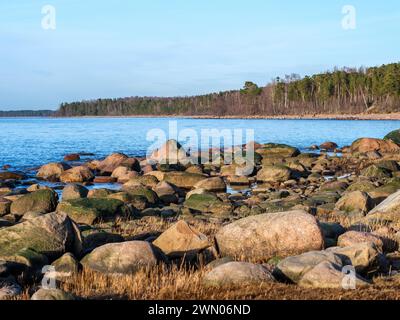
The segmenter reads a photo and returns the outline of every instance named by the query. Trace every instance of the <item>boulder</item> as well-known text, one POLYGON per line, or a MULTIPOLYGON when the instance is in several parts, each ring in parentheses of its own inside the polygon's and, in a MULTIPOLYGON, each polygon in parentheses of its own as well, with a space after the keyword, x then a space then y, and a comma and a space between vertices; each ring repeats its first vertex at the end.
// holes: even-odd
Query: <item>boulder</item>
POLYGON ((384 140, 390 140, 399 145, 400 143, 400 130, 395 130, 391 132, 384 137, 384 140))
POLYGON ((34 219, 20 223, 16 225, 2 229, 0 229, 0 256, 10 256, 25 248, 31 248, 37 252, 45 255, 50 259, 56 259, 66 252, 71 252, 79 254, 81 250, 81 239, 80 234, 76 227, 66 214, 49 213, 34 219))
POLYGON ((130 185, 124 184, 122 188, 127 193, 132 196, 140 196, 145 197, 150 204, 154 204, 158 202, 158 197, 156 193, 148 187, 138 184, 134 185, 130 185))
POLYGON ((375 245, 371 243, 360 243, 351 246, 343 247, 334 247, 326 249, 327 252, 331 252, 339 256, 342 260, 344 265, 350 265, 354 266, 357 272, 362 273, 370 272, 378 270, 379 265, 379 251, 375 245))
POLYGON ((56 279, 71 277, 74 275, 78 274, 80 268, 80 264, 79 263, 76 259, 73 254, 69 253, 67 253, 52 263, 52 265, 55 269, 56 275, 56 279))
POLYGON ((10 213, 11 201, 3 198, 0 198, 0 217, 4 216, 10 213))
POLYGON ((43 165, 38 171, 36 176, 43 179, 48 180, 59 180, 62 173, 67 170, 71 168, 70 166, 64 163, 48 163, 50 164, 43 165))
POLYGON ((165 181, 179 188, 186 189, 190 189, 194 187, 197 183, 205 179, 207 177, 206 176, 199 174, 184 172, 169 172, 164 174, 164 181, 165 181))
POLYGON ((58 202, 58 196, 56 192, 52 190, 48 189, 44 189, 24 195, 18 199, 12 202, 10 210, 12 214, 21 216, 28 212, 34 211, 32 212, 47 213, 52 212, 56 209, 58 202))
POLYGON ((60 175, 60 181, 64 183, 79 183, 91 181, 94 177, 93 173, 92 172, 88 167, 82 166, 78 166, 65 171, 60 175))
POLYGON ((112 174, 115 169, 120 166, 123 162, 127 160, 129 158, 125 155, 120 153, 114 153, 105 158, 105 159, 98 164, 97 168, 100 172, 112 174))
POLYGON ((91 225, 98 222, 103 221, 113 220, 120 216, 126 216, 130 213, 127 208, 123 202, 115 199, 84 198, 82 199, 78 199, 60 202, 57 208, 57 212, 61 213, 66 214, 74 221, 79 224, 86 224, 91 225))
POLYGON ((132 178, 125 183, 124 182, 123 189, 129 189, 130 187, 134 187, 138 185, 144 185, 144 186, 152 188, 156 186, 159 182, 158 178, 152 175, 146 175, 142 176, 139 176, 132 178))
POLYGON ((88 198, 106 198, 115 193, 115 191, 113 190, 108 189, 104 188, 100 188, 98 189, 92 189, 88 192, 87 197, 88 198))
POLYGON ((348 212, 359 211, 365 213, 372 209, 373 205, 372 200, 367 193, 360 191, 354 191, 347 193, 339 199, 335 206, 335 210, 340 210, 348 212))
POLYGON ((19 172, 15 171, 14 172, 10 171, 0 171, 0 181, 5 180, 23 180, 27 178, 25 174, 23 172, 19 172))
POLYGON ((65 201, 86 198, 88 194, 88 189, 81 185, 77 184, 70 184, 66 186, 65 186, 62 193, 62 200, 65 201))
POLYGON ((226 191, 227 186, 223 179, 219 177, 211 177, 213 178, 208 178, 198 182, 194 186, 195 189, 203 189, 207 191, 214 192, 222 192, 226 191))
POLYGON ((172 164, 176 164, 182 162, 186 162, 188 159, 187 153, 183 148, 180 143, 175 140, 168 140, 158 149, 157 149, 150 155, 150 159, 159 163, 172 164))
POLYGON ((224 256, 235 256, 253 259, 267 260, 276 256, 284 257, 309 251, 323 249, 324 245, 323 235, 317 220, 313 216, 302 210, 295 210, 284 212, 270 213, 247 217, 227 225, 222 228, 216 235, 216 241, 221 254, 224 256))
POLYGON ((87 235, 83 237, 83 250, 84 254, 90 253, 92 251, 98 247, 111 243, 117 243, 124 242, 124 238, 121 235, 117 234, 100 231, 101 232, 94 232, 87 235))
POLYGON ((396 153, 400 151, 400 147, 392 141, 390 140, 385 140, 369 138, 362 138, 357 140, 351 145, 350 150, 353 153, 365 153, 373 151, 379 152, 380 154, 391 153, 396 153))
POLYGON ((400 191, 398 191, 391 195, 382 202, 376 207, 367 214, 367 218, 376 218, 396 223, 400 223, 400 191))
POLYGON ((75 153, 73 154, 68 154, 64 156, 64 161, 79 161, 80 159, 80 155, 75 153))
POLYGON ((226 262, 228 263, 223 263, 207 272, 203 279, 203 283, 207 286, 242 286, 250 284, 256 284, 258 285, 264 282, 276 282, 270 271, 265 267, 261 265, 251 263, 243 262, 226 262))
MULTIPOLYGON (((200 194, 192 194, 184 203, 185 207, 199 212, 208 213, 212 213, 220 215, 229 215, 233 209, 230 203, 226 203, 219 200, 215 194, 211 193, 202 193, 200 194)), ((204 190, 202 189, 195 189, 198 190, 204 190)))
POLYGON ((119 181, 117 182, 126 182, 133 178, 137 177, 140 174, 136 171, 133 171, 133 170, 125 166, 119 166, 113 171, 111 177, 115 178, 119 181))
POLYGON ((342 266, 333 263, 328 261, 324 261, 316 265, 313 269, 312 269, 305 274, 298 283, 299 286, 305 288, 333 289, 354 289, 367 286, 370 284, 366 280, 355 274, 354 273, 355 278, 351 280, 350 276, 342 272, 342 266))
POLYGON ((32 295, 31 300, 42 301, 61 300, 59 301, 70 300, 76 300, 75 296, 60 289, 51 288, 41 288, 32 295))
POLYGON ((299 155, 300 153, 299 149, 287 145, 281 144, 267 143, 269 144, 265 144, 260 148, 256 148, 256 152, 260 154, 264 157, 267 156, 276 155, 280 156, 284 158, 291 157, 295 157, 299 155))
POLYGON ((364 169, 360 171, 361 176, 365 177, 382 179, 386 178, 391 177, 391 173, 390 171, 386 169, 373 164, 364 169))
POLYGON ((326 142, 322 143, 319 147, 319 149, 326 151, 333 151, 338 148, 338 145, 336 143, 332 142, 326 142))
POLYGON ((188 225, 186 222, 181 220, 168 229, 159 236, 152 244, 157 247, 166 255, 171 258, 178 258, 185 257, 189 259, 193 258, 197 254, 211 245, 206 236, 188 225))
POLYGON ((362 243, 369 243, 374 244, 381 252, 383 248, 383 243, 382 239, 378 236, 370 233, 364 232, 353 231, 349 231, 339 236, 338 241, 338 246, 341 247, 346 247, 356 245, 362 243))
POLYGON ((278 263, 276 272, 279 277, 283 276, 288 279, 295 283, 298 283, 302 277, 316 266, 322 262, 329 262, 338 265, 342 265, 342 259, 337 255, 333 253, 325 251, 310 251, 296 256, 292 256, 282 260, 278 263))
POLYGON ((263 166, 261 170, 257 172, 257 181, 266 182, 284 182, 290 179, 292 173, 291 169, 285 166, 281 165, 277 165, 273 166, 263 166))
POLYGON ((107 244, 97 248, 89 254, 85 256, 81 262, 84 267, 105 274, 120 275, 133 274, 141 268, 155 266, 158 260, 153 247, 150 243, 143 241, 131 241, 127 242, 107 244))
POLYGON ((94 183, 99 184, 109 184, 116 183, 118 179, 110 176, 96 176, 93 181, 94 183))

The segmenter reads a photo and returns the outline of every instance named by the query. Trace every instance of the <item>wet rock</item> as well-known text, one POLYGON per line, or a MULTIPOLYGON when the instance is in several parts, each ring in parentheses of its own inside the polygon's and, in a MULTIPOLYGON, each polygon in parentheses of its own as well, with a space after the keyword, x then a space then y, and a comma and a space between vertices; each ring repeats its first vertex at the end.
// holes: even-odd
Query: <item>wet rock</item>
POLYGON ((111 177, 115 178, 119 181, 117 182, 125 183, 129 181, 131 179, 133 179, 139 175, 137 171, 133 171, 133 170, 124 166, 119 166, 113 171, 111 177))
POLYGON ((129 158, 125 155, 120 153, 115 153, 110 155, 105 159, 98 164, 97 168, 100 172, 105 173, 112 174, 113 171, 118 167, 125 161, 129 158))
POLYGON ((385 140, 369 138, 363 138, 355 141, 351 146, 350 151, 353 153, 366 153, 372 151, 376 151, 382 154, 387 153, 395 153, 400 151, 400 147, 392 141, 390 140, 385 140))
POLYGON ((200 252, 210 246, 210 244, 206 236, 188 225, 187 223, 181 220, 168 229, 159 236, 152 244, 157 247, 166 255, 171 258, 180 258, 185 257, 190 260, 200 252))
POLYGON ((262 156, 277 155, 284 157, 295 157, 300 154, 300 151, 296 148, 287 145, 281 144, 267 143, 269 144, 265 144, 260 148, 256 149, 256 152, 262 155, 262 156))
POLYGON ((62 173, 67 170, 71 168, 70 166, 64 163, 48 163, 50 164, 43 165, 38 171, 36 176, 45 180, 57 181, 59 180, 62 173))
POLYGON ((108 176, 96 176, 93 181, 95 183, 102 183, 104 184, 115 183, 117 182, 117 178, 112 177, 108 176))
POLYGON ((5 180, 22 180, 26 179, 26 175, 24 173, 15 171, 14 172, 10 171, 0 171, 0 181, 5 180))
POLYGON ((23 222, 13 226, 4 229, 0 229, 0 255, 5 256, 13 255, 21 250, 25 248, 30 248, 37 252, 45 255, 50 259, 56 259, 66 252, 74 252, 79 254, 81 247, 80 233, 66 214, 49 213, 38 218, 23 222))
POLYGON ((129 212, 124 203, 121 201, 114 199, 86 198, 79 199, 60 202, 57 208, 57 212, 61 213, 66 214, 74 221, 79 224, 86 224, 91 225, 102 220, 106 221, 115 219, 121 216, 123 217, 129 215, 129 212))
POLYGON ((115 191, 113 190, 108 189, 104 188, 99 188, 101 189, 93 189, 88 192, 87 197, 88 198, 106 198, 115 193, 115 191))
POLYGON ((264 282, 275 282, 274 278, 268 269, 261 265, 254 264, 245 262, 229 262, 220 265, 212 269, 205 275, 203 279, 203 283, 207 286, 234 286, 238 285, 241 286, 251 284, 260 284, 264 282))
POLYGON ((319 147, 319 149, 327 151, 331 151, 332 152, 339 147, 338 146, 336 143, 332 142, 326 142, 322 143, 319 147))
POLYGON ((79 161, 80 159, 80 155, 78 154, 68 154, 64 156, 64 161, 79 161))
POLYGON ((56 208, 58 203, 58 196, 56 192, 49 189, 45 189, 34 192, 25 195, 16 200, 11 204, 10 211, 12 214, 21 216, 28 212, 32 211, 36 212, 45 213, 53 212, 56 208))
POLYGON ((247 258, 267 260, 272 257, 277 256, 283 257, 295 254, 299 254, 307 251, 323 249, 324 245, 323 235, 316 219, 304 211, 299 210, 284 212, 263 214, 244 218, 225 226, 217 233, 216 240, 219 250, 223 256, 242 256, 247 258))
POLYGON ((81 185, 77 184, 70 184, 66 186, 65 186, 62 193, 62 200, 65 201, 86 198, 88 194, 88 189, 81 185))
POLYGON ((79 166, 65 171, 60 175, 60 181, 64 183, 79 183, 91 181, 94 177, 94 176, 92 172, 88 167, 83 166, 79 166))
POLYGON ((125 274, 133 274, 141 268, 155 266, 157 263, 157 258, 154 249, 150 243, 142 241, 131 241, 127 242, 108 244, 97 248, 85 257, 81 262, 84 267, 101 273, 108 274, 122 275, 125 274))

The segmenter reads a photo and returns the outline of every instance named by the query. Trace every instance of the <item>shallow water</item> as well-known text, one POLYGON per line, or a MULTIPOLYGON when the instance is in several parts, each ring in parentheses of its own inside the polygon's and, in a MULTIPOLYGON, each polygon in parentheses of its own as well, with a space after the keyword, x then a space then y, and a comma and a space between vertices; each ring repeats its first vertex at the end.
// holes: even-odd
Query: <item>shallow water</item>
POLYGON ((400 121, 311 120, 274 120, 252 119, 192 119, 178 118, 174 119, 166 118, 0 118, 0 165, 9 164, 14 168, 23 169, 44 164, 50 162, 61 161, 66 153, 85 152, 95 153, 94 158, 101 158, 113 152, 122 152, 131 156, 144 156, 152 141, 147 141, 146 136, 149 130, 161 128, 168 133, 169 120, 177 120, 178 130, 193 129, 199 133, 203 129, 253 129, 255 134, 255 140, 264 143, 269 142, 284 143, 304 149, 314 144, 320 144, 326 141, 334 141, 340 146, 348 145, 358 138, 363 137, 383 138, 390 131, 400 128, 400 121))

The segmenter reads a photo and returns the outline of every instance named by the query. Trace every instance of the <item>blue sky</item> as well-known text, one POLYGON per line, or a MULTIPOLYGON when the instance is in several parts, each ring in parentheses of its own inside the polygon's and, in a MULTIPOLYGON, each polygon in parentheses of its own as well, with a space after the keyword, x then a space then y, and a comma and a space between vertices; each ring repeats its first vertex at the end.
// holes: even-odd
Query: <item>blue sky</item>
POLYGON ((0 110, 21 109, 56 109, 60 103, 85 99, 142 95, 159 96, 193 95, 241 87, 247 79, 264 86, 273 78, 290 73, 310 74, 331 69, 335 66, 369 66, 400 61, 400 2, 396 0, 375 1, 369 0, 326 1, 214 0, 116 0, 112 1, 92 0, 16 0, 0 0, 0 110), (41 8, 48 4, 56 8, 56 30, 43 30, 41 26, 42 17, 41 8), (343 30, 341 23, 343 18, 342 9, 343 5, 353 5, 356 9, 356 30, 343 30))

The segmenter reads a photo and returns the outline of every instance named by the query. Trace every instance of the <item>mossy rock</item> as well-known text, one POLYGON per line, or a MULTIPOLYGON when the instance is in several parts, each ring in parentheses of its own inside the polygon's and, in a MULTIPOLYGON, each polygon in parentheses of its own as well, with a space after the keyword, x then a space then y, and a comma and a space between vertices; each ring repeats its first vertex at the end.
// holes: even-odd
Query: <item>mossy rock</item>
POLYGON ((232 211, 232 207, 230 203, 225 203, 218 199, 216 195, 211 193, 207 193, 203 194, 194 194, 187 199, 184 203, 184 206, 192 210, 193 210, 205 213, 213 213, 219 215, 229 215, 232 211))
POLYGON ((50 213, 0 230, 0 256, 11 256, 15 255, 23 249, 28 248, 46 256, 51 260, 59 257, 66 252, 72 252, 80 255, 81 245, 81 237, 79 231, 66 214, 50 213))
POLYGON ((152 190, 144 186, 138 185, 137 186, 133 186, 124 190, 131 196, 141 196, 147 199, 147 201, 151 204, 156 204, 158 201, 159 200, 157 194, 152 190))
POLYGON ((57 211, 68 214, 69 217, 77 223, 82 224, 86 224, 90 225, 100 221, 101 220, 105 221, 114 219, 119 216, 125 216, 128 214, 128 210, 123 202, 119 200, 115 199, 84 198, 61 202, 58 206, 57 211))
POLYGON ((22 215, 28 212, 32 212, 47 213, 52 212, 56 209, 58 201, 58 196, 56 192, 52 190, 48 189, 45 189, 37 191, 24 195, 16 200, 11 204, 10 212, 15 215, 22 215))
POLYGON ((296 148, 288 145, 283 144, 267 143, 269 144, 265 144, 260 148, 255 151, 260 154, 264 157, 264 156, 273 155, 279 155, 283 157, 295 157, 299 155, 300 153, 299 149, 296 148))
POLYGON ((383 169, 391 172, 395 172, 400 170, 400 166, 399 165, 396 161, 392 160, 383 160, 376 163, 377 166, 383 169))
POLYGON ((357 181, 351 184, 347 190, 347 191, 351 192, 354 191, 358 191, 367 192, 372 191, 376 188, 374 184, 371 181, 367 180, 360 180, 362 181, 357 181))
POLYGON ((326 192, 317 193, 313 195, 304 202, 304 204, 312 206, 317 206, 330 203, 335 203, 340 199, 340 195, 336 192, 328 192, 330 191, 326 192))
POLYGON ((116 193, 116 191, 104 188, 100 188, 98 189, 94 189, 90 190, 87 196, 89 198, 107 198, 111 195, 115 193, 116 193))
POLYGON ((397 144, 400 144, 400 130, 395 130, 391 132, 384 137, 384 140, 391 140, 397 144))
POLYGON ((386 178, 391 177, 391 174, 389 170, 385 169, 374 164, 362 170, 360 174, 365 177, 369 177, 373 178, 382 179, 386 178))

